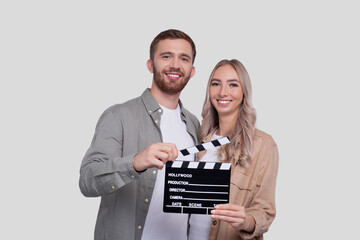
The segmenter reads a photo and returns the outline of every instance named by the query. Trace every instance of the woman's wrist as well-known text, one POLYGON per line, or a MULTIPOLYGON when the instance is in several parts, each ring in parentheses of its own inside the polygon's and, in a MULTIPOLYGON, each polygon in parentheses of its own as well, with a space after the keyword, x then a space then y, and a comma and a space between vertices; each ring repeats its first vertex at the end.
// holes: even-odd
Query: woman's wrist
POLYGON ((244 225, 243 229, 241 230, 248 232, 253 232, 255 227, 255 220, 252 216, 247 214, 245 218, 244 225))

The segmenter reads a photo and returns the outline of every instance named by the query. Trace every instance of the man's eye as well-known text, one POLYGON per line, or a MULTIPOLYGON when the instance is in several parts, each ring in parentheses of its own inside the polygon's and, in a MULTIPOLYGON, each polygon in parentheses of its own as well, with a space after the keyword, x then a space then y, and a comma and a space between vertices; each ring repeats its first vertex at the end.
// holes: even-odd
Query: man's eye
POLYGON ((181 59, 181 60, 186 62, 190 60, 189 59, 184 57, 182 58, 181 59))
POLYGON ((163 58, 167 59, 171 57, 167 55, 163 55, 163 58))

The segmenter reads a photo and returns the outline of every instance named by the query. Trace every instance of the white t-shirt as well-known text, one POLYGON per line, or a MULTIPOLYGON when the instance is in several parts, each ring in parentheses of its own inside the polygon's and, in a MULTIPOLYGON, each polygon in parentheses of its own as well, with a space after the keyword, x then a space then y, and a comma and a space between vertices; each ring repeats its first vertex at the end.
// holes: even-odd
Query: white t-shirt
MULTIPOLYGON (((207 240, 209 239, 209 235, 211 222, 211 216, 209 215, 195 214, 191 214, 189 222, 190 226, 189 233, 189 240, 207 240)), ((219 162, 218 155, 217 157, 219 145, 218 147, 207 150, 203 157, 199 160, 201 161, 206 162, 219 162)), ((214 133, 211 138, 211 140, 215 140, 216 139, 221 138, 221 136, 219 136, 214 133)))
MULTIPOLYGON (((165 165, 163 169, 158 171, 158 173, 151 201, 146 219, 142 236, 142 240, 167 240, 169 239, 174 240, 186 240, 187 238, 188 214, 168 213, 163 212, 164 187, 165 175, 165 165)), ((181 114, 179 105, 175 110, 168 109, 162 106, 163 113, 161 117, 160 126, 164 143, 174 143, 179 150, 190 147, 195 145, 195 144, 190 134, 186 130, 186 124, 181 120, 180 115, 181 114)), ((194 161, 194 154, 179 158, 178 160, 194 161)))

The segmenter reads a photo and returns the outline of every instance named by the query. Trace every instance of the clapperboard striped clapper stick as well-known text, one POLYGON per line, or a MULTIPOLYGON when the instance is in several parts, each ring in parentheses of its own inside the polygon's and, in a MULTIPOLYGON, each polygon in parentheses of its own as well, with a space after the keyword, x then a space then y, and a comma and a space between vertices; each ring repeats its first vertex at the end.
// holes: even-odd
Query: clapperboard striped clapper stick
POLYGON ((229 137, 223 137, 212 141, 203 143, 198 145, 180 150, 179 152, 184 156, 191 154, 193 154, 201 151, 206 150, 219 146, 224 145, 228 143, 230 143, 230 141, 229 137))
MULTIPOLYGON (((163 212, 181 213, 210 214, 215 205, 229 202, 229 196, 231 168, 231 163, 184 161, 179 160, 172 162, 167 162, 165 172, 165 180, 163 212)), ((179 151, 184 156, 206 150, 229 143, 231 142, 227 136, 219 139, 197 145, 179 151)))

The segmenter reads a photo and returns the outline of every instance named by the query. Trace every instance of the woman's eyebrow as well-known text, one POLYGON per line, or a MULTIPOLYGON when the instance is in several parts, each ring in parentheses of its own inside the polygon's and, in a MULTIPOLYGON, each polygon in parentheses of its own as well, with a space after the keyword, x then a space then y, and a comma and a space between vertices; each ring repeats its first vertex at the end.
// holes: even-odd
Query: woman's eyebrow
POLYGON ((241 82, 239 80, 235 79, 231 79, 227 80, 227 82, 241 82))

